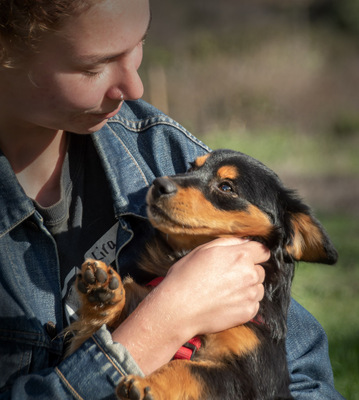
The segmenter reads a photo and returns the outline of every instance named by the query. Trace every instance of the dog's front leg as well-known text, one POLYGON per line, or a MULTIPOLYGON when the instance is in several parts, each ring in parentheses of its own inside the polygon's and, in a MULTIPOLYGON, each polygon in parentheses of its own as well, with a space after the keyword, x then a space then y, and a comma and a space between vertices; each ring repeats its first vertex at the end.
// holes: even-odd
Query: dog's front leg
POLYGON ((82 264, 81 273, 78 275, 76 284, 78 292, 81 298, 81 307, 79 311, 79 319, 70 326, 68 330, 74 332, 74 336, 71 342, 69 354, 73 352, 85 341, 100 328, 103 324, 107 324, 111 328, 117 325, 125 304, 125 293, 121 279, 115 270, 100 261, 89 259, 82 264))

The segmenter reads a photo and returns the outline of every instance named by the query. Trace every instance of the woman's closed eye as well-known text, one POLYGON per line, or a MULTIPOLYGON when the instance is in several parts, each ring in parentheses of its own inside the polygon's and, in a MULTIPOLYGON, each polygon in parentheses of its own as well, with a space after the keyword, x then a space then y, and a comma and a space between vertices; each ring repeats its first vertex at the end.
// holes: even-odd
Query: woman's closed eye
POLYGON ((90 78, 96 78, 101 76, 104 72, 104 70, 83 70, 82 73, 86 76, 90 78))

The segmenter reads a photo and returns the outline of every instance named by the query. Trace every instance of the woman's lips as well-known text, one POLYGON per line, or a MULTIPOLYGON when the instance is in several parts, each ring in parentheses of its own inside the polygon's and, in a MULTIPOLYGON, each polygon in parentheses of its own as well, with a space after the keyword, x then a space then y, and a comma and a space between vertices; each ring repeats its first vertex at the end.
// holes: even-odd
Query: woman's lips
POLYGON ((122 106, 123 102, 123 100, 116 109, 107 113, 95 113, 91 114, 94 115, 99 118, 104 119, 108 119, 116 115, 120 110, 122 106))

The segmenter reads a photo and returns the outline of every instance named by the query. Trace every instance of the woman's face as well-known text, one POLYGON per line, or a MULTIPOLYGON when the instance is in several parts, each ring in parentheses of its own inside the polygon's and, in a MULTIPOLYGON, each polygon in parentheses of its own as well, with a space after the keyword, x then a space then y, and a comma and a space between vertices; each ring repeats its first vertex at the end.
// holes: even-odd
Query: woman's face
POLYGON ((6 116, 23 124, 56 130, 65 130, 77 133, 89 133, 100 129, 109 118, 118 112, 122 104, 121 95, 127 100, 139 99, 143 93, 143 86, 137 71, 141 63, 143 39, 148 30, 150 15, 148 0, 105 0, 98 3, 80 16, 69 18, 61 31, 46 37, 40 46, 39 51, 31 60, 28 67, 17 71, 13 70, 0 77, 0 86, 2 90, 2 100, 6 95, 6 106, 1 113, 0 120, 6 116))

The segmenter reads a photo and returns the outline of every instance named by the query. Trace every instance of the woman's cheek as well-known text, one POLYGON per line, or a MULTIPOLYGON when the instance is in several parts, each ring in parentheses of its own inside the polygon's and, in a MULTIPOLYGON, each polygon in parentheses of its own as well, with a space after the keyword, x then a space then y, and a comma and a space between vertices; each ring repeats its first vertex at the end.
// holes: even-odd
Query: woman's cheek
POLYGON ((77 73, 75 74, 69 74, 58 80, 57 85, 58 90, 57 95, 64 101, 76 108, 85 110, 98 107, 102 102, 108 86, 108 78, 104 75, 94 78, 88 76, 81 73, 77 73))

